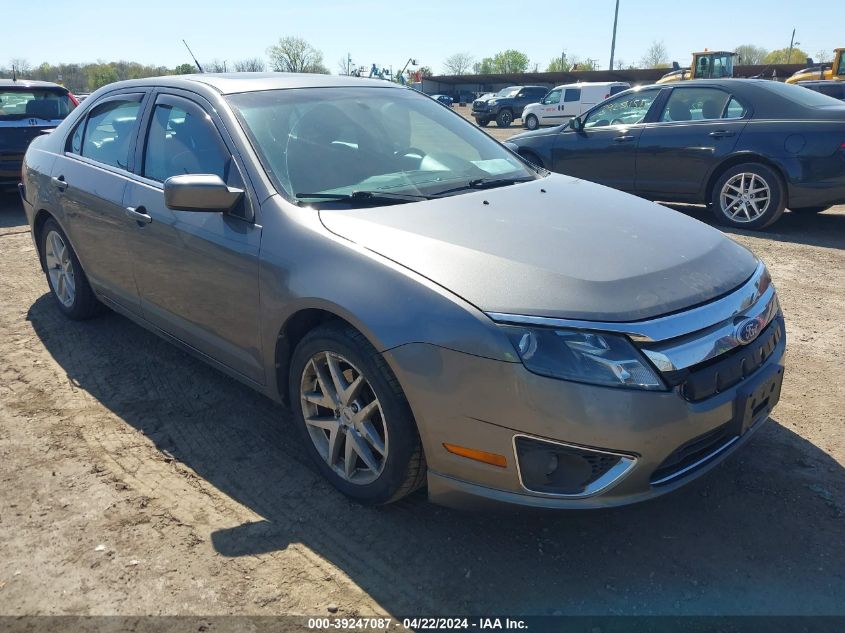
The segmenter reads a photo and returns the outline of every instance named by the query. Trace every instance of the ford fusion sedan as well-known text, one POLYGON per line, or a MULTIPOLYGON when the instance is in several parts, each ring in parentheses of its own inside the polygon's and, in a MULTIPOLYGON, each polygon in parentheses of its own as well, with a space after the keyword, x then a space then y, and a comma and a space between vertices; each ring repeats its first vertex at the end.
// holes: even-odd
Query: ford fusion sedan
POLYGON ((554 171, 600 183, 653 200, 709 205, 718 221, 733 227, 759 229, 775 223, 787 207, 794 212, 818 213, 845 201, 845 103, 804 88, 772 81, 731 79, 727 80, 697 80, 639 88, 619 94, 570 121, 566 126, 524 133, 509 140, 510 145, 529 161, 554 171))
POLYGON ((55 128, 73 109, 78 103, 63 86, 47 82, 18 79, 14 80, 0 79, 0 189, 7 187, 15 187, 20 180, 22 160, 27 147, 32 139, 55 128))
POLYGON ((36 139, 27 151, 21 194, 55 307, 72 319, 89 318, 107 305, 293 410, 292 427, 325 477, 341 492, 364 503, 390 503, 425 485, 432 500, 454 505, 494 502, 554 508, 602 507, 644 500, 680 487, 738 449, 761 427, 780 396, 785 338, 783 318, 769 272, 752 253, 705 224, 627 194, 531 166, 454 112, 419 93, 386 82, 327 76, 240 73, 143 79, 112 84, 94 93, 51 134, 36 139))

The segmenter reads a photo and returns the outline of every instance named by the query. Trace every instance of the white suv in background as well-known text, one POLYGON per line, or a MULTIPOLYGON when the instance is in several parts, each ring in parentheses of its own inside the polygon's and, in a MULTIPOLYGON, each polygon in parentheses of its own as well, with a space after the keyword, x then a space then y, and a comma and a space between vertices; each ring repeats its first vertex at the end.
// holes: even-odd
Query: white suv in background
POLYGON ((571 118, 579 115, 605 99, 631 87, 626 82, 583 82, 557 86, 548 92, 542 100, 538 103, 531 104, 525 107, 522 117, 524 127, 530 130, 534 130, 541 126, 553 126, 565 123, 571 118))

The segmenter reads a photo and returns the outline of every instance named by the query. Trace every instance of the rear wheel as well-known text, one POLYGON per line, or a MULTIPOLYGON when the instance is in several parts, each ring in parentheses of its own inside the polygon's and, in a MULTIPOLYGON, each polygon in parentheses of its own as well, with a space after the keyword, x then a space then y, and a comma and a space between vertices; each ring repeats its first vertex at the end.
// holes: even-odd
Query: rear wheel
POLYGON ((68 317, 75 320, 82 320, 94 316, 99 310, 100 305, 95 296, 76 256, 66 236, 55 220, 50 219, 45 222, 40 233, 39 253, 49 286, 60 310, 68 317))
POLYGON ((525 119, 524 123, 526 128, 529 130, 534 130, 539 127, 539 123, 538 119, 535 115, 529 114, 525 119))
POLYGON ((746 163, 734 166, 725 171, 716 182, 711 193, 711 202, 714 214, 720 223, 738 228, 757 229, 769 226, 779 219, 785 208, 784 185, 776 172, 767 166, 759 163, 746 163))
POLYGON ((294 414, 308 451, 322 473, 337 489, 361 503, 370 504, 389 503, 407 495, 422 485, 426 471, 420 440, 410 408, 398 382, 384 360, 361 334, 351 326, 339 324, 319 327, 306 335, 296 348, 292 359, 289 388, 294 414))
POLYGON ((823 212, 831 208, 832 206, 830 205, 825 206, 814 206, 810 207, 790 208, 791 212, 803 214, 815 214, 823 212))
POLYGON ((514 120, 513 113, 509 110, 505 109, 500 111, 496 118, 496 122, 498 127, 506 128, 510 126, 514 120))

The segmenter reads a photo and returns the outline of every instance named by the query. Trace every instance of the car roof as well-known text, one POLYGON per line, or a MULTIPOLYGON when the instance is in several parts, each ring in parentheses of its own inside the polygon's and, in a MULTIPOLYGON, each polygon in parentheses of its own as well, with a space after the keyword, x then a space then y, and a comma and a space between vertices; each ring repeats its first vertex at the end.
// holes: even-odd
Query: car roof
POLYGON ((553 89, 564 88, 574 88, 597 87, 607 87, 619 85, 630 86, 629 82, 619 81, 611 81, 607 82, 577 82, 558 85, 553 89))
POLYGON ((384 80, 320 74, 264 72, 262 73, 240 72, 238 73, 202 73, 183 75, 162 76, 131 80, 109 84, 109 88, 160 86, 175 87, 187 87, 198 84, 204 84, 222 94, 231 94, 258 91, 301 88, 358 87, 365 86, 387 88, 403 88, 403 86, 384 80))
POLYGON ((21 79, 14 80, 10 79, 0 79, 0 88, 4 89, 9 88, 20 88, 24 89, 31 88, 45 88, 67 90, 65 87, 55 83, 44 81, 21 79))

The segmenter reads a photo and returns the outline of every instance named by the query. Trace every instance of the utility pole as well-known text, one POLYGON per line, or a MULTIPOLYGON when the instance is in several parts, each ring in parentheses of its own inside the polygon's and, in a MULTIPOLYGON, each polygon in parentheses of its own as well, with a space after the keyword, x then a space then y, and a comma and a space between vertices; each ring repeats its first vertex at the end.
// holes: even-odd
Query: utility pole
POLYGON ((615 11, 613 27, 613 31, 611 48, 610 57, 609 70, 613 71, 614 65, 614 60, 617 28, 618 16, 619 4, 619 0, 616 0, 615 7, 615 11))
POLYGON ((785 63, 791 63, 791 56, 793 48, 796 30, 797 29, 793 29, 792 35, 791 39, 788 53, 787 62, 785 63))

